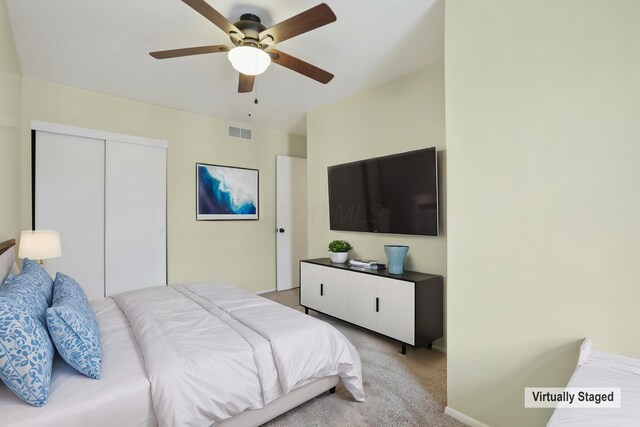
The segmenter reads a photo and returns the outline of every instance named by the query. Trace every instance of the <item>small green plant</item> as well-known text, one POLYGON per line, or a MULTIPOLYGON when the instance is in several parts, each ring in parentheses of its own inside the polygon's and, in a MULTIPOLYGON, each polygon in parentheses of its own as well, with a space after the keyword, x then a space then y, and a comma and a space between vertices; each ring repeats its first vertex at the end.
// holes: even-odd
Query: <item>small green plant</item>
POLYGON ((352 246, 348 241, 344 240, 333 240, 328 246, 328 248, 330 252, 338 253, 341 252, 347 252, 351 250, 352 246))

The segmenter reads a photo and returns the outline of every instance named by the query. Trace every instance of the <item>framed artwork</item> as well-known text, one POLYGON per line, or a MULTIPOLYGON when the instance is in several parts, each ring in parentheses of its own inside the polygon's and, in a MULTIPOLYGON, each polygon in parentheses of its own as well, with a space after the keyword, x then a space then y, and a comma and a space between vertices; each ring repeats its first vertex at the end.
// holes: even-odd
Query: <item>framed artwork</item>
POLYGON ((259 220, 259 173, 258 169, 253 169, 216 165, 200 163, 196 163, 196 220, 259 220))

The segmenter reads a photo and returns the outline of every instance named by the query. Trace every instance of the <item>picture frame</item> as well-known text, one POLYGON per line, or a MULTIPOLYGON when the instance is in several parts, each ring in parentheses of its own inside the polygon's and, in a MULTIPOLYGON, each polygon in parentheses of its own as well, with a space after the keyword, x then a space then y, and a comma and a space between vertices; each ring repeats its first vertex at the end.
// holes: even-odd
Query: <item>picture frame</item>
POLYGON ((201 221, 232 220, 259 220, 259 169, 254 169, 203 163, 196 163, 196 220, 201 221))

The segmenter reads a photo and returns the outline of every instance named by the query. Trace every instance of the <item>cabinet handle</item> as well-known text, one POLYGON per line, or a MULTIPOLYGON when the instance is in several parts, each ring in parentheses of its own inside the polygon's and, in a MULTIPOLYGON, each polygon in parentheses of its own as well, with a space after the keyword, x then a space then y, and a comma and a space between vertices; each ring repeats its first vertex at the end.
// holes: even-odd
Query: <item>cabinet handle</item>
POLYGON ((376 297, 376 312, 379 312, 379 299, 380 298, 376 297))
POLYGON ((323 284, 321 283, 320 291, 320 295, 323 296, 323 284))

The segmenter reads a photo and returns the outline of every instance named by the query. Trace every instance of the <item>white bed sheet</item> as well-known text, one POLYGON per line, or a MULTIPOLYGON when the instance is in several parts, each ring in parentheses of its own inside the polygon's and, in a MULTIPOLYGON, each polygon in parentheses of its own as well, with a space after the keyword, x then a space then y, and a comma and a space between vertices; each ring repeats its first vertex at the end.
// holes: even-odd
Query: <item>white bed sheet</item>
POLYGON ((591 350, 591 342, 587 339, 582 345, 578 365, 566 387, 621 387, 621 408, 556 408, 546 427, 564 427, 568 426, 581 427, 613 427, 636 426, 640 425, 640 360, 611 353, 591 350))
POLYGON ((77 372, 56 355, 54 364, 48 404, 39 408, 28 405, 12 393, 5 385, 0 382, 0 425, 6 427, 25 427, 54 426, 76 427, 127 426, 153 426, 157 425, 150 394, 150 384, 146 374, 143 358, 128 321, 122 312, 111 298, 91 302, 101 329, 103 356, 102 375, 101 380, 93 380, 77 372))

